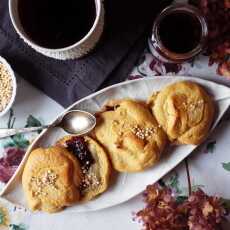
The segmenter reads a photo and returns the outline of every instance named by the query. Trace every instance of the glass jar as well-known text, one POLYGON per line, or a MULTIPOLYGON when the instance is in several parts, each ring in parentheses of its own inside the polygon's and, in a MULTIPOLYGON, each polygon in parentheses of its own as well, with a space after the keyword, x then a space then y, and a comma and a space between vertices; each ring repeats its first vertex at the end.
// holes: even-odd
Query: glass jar
MULTIPOLYGON (((155 57, 159 60, 163 62, 174 63, 181 63, 191 59, 202 51, 205 45, 207 36, 208 34, 208 29, 206 21, 204 17, 197 7, 195 7, 188 4, 174 4, 166 8, 159 14, 154 23, 151 36, 149 37, 148 42, 150 50, 155 57), (193 49, 189 51, 184 53, 180 53, 174 52, 168 48, 165 47, 163 43, 160 35, 159 32, 160 25, 163 19, 171 14, 175 14, 177 13, 189 15, 196 19, 199 23, 200 28, 200 39, 197 44, 193 49)), ((170 34, 168 34, 168 35, 170 39, 170 34)))

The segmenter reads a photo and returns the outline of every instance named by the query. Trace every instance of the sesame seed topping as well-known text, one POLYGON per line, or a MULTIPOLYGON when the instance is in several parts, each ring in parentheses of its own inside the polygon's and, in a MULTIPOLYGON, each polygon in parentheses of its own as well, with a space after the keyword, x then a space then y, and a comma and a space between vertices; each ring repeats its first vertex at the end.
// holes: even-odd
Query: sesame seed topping
POLYGON ((134 126, 133 126, 130 128, 131 132, 137 136, 139 138, 143 140, 146 138, 147 138, 153 134, 154 133, 156 133, 157 129, 156 127, 150 127, 142 128, 137 125, 136 125, 134 126))
POLYGON ((96 174, 91 170, 90 169, 88 170, 83 169, 83 177, 82 181, 81 186, 83 189, 83 190, 89 187, 95 189, 93 188, 97 188, 100 184, 100 182, 96 174))
POLYGON ((31 176, 31 183, 34 183, 36 185, 37 189, 38 190, 34 192, 35 196, 42 195, 47 195, 47 193, 43 190, 48 186, 53 188, 56 189, 56 185, 55 185, 57 178, 57 174, 56 174, 51 170, 49 170, 45 172, 41 177, 37 177, 37 178, 33 176, 32 178, 31 176))
POLYGON ((204 103, 204 101, 202 100, 198 100, 197 102, 189 104, 188 109, 190 110, 194 110, 198 107, 203 105, 204 103))

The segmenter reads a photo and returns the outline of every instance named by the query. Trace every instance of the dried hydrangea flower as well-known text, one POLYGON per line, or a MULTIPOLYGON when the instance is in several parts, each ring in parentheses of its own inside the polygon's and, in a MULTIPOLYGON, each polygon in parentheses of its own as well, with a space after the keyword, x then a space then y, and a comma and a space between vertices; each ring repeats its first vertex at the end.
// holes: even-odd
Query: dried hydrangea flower
POLYGON ((144 200, 146 204, 145 208, 136 213, 136 217, 143 225, 143 230, 210 230, 214 230, 221 229, 221 223, 227 213, 219 197, 209 196, 201 190, 192 193, 190 197, 182 202, 178 202, 171 189, 167 187, 162 187, 157 184, 147 186, 146 190, 144 193, 144 200))
POLYGON ((230 12, 230 0, 190 0, 190 2, 198 7, 202 12, 205 16, 208 24, 208 30, 209 30, 207 42, 207 47, 206 54, 210 56, 209 65, 211 65, 214 63, 218 63, 217 73, 225 76, 230 77, 230 66, 229 62, 230 56, 230 28, 229 24, 230 12))

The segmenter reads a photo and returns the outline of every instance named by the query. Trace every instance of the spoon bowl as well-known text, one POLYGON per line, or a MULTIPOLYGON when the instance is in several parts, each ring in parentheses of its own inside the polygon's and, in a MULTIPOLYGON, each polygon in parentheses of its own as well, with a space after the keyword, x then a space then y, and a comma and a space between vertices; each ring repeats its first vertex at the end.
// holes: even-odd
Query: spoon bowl
POLYGON ((55 125, 58 126, 64 129, 67 133, 77 135, 81 135, 85 134, 89 132, 95 127, 96 123, 96 117, 91 114, 87 112, 79 110, 71 110, 64 114, 59 124, 55 125))

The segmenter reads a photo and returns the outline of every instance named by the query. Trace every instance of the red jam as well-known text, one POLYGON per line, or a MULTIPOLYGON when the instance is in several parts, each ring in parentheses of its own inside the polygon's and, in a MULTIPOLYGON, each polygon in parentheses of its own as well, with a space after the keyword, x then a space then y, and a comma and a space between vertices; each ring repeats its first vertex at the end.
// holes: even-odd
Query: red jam
POLYGON ((80 164, 83 169, 88 170, 90 167, 94 162, 94 160, 91 153, 90 152, 85 141, 83 137, 74 137, 67 141, 66 140, 67 149, 73 153, 77 158, 79 160, 80 164))

